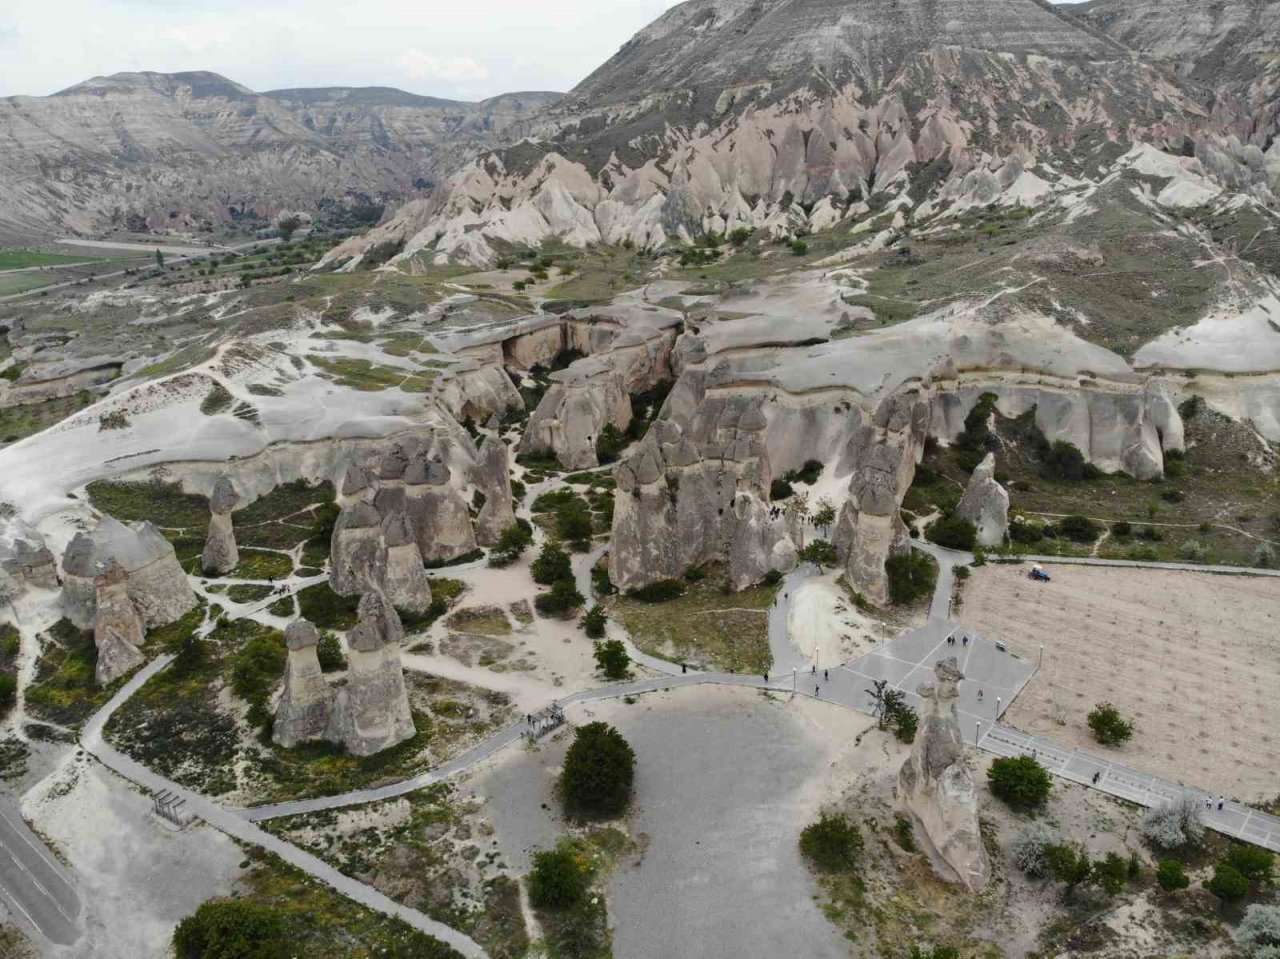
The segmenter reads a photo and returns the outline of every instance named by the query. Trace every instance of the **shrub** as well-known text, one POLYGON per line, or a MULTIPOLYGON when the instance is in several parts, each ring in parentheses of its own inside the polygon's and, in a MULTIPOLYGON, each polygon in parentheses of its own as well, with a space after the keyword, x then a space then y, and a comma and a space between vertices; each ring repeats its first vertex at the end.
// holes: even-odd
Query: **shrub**
POLYGON ((535 599, 535 608, 544 615, 564 615, 582 606, 585 600, 572 579, 563 579, 555 582, 548 591, 539 594, 535 599))
POLYGON ((790 497, 794 494, 794 490, 791 484, 784 479, 774 479, 771 484, 770 491, 770 500, 775 501, 786 499, 790 497))
POLYGON ((585 552, 589 547, 594 531, 589 508, 581 500, 575 500, 574 505, 563 508, 558 513, 556 527, 558 535, 577 552, 585 552))
POLYGON ((889 721, 894 730, 896 738, 902 743, 913 743, 919 727, 919 716, 915 709, 904 703, 898 703, 891 707, 889 721))
POLYGON ((1185 874, 1182 864, 1177 860, 1168 859, 1160 862, 1156 875, 1157 883, 1164 892, 1173 892, 1187 888, 1191 882, 1185 874))
POLYGON ((0 714, 7 710, 13 705, 16 700, 17 688, 17 682, 16 677, 10 674, 5 673, 0 675, 0 714))
POLYGON ((995 759, 988 772, 988 781, 992 792, 1012 807, 1022 809, 1032 808, 1041 804, 1047 799, 1051 789, 1051 781, 1048 771, 1034 758, 1027 755, 1011 758, 1003 757, 995 759))
POLYGON ((1014 862, 1025 875, 1035 878, 1041 878, 1048 875, 1051 870, 1047 850, 1059 844, 1060 839, 1056 831, 1044 822, 1037 821, 1029 824, 1023 828, 1015 839, 1012 848, 1014 862))
POLYGON ((1215 864, 1213 877, 1204 883, 1204 887, 1224 903, 1234 902, 1244 898, 1249 892, 1249 880, 1233 867, 1224 863, 1215 864))
POLYGON ((185 919, 178 925, 173 937, 174 951, 177 959, 286 959, 293 954, 293 943, 286 940, 285 924, 280 912, 270 907, 233 899, 218 899, 203 903, 192 916, 185 919))
POLYGON ((594 865, 566 844, 554 850, 536 852, 533 858, 533 868, 528 880, 530 901, 536 908, 555 910, 569 909, 581 903, 589 890, 594 874, 594 865))
POLYGON ((607 621, 607 614, 602 606, 595 604, 582 619, 582 626, 588 638, 595 639, 601 639, 605 636, 607 621))
POLYGON ((1122 717, 1117 708, 1108 702, 1099 705, 1088 715, 1087 723, 1097 741, 1104 745, 1118 745, 1131 739, 1133 734, 1133 724, 1122 717))
POLYGON ((527 521, 517 519, 517 523, 502 529, 496 546, 491 550, 488 560, 488 566, 500 568, 512 565, 533 543, 533 532, 527 521))
POLYGON ((338 638, 334 633, 327 631, 321 633, 317 649, 317 656, 322 672, 338 671, 347 669, 347 661, 338 638))
POLYGON ((897 814, 895 818, 894 833, 895 840, 902 849, 908 852, 913 852, 916 848, 913 825, 909 818, 901 814, 897 814))
POLYGON ((619 640, 609 640, 596 643, 594 649, 595 658, 598 666, 607 678, 613 680, 621 680, 628 676, 631 661, 623 642, 619 640))
POLYGON ((1186 562, 1202 562, 1207 558, 1208 550, 1204 544, 1198 541, 1192 540, 1187 540, 1180 545, 1178 550, 1180 559, 1186 562))
POLYGON ((885 563, 886 572, 888 576, 890 596, 894 604, 909 604, 932 594, 936 583, 937 569, 931 558, 924 554, 913 550, 907 553, 891 556, 885 563))
POLYGON ((952 515, 936 521, 926 531, 926 538, 937 545, 956 550, 971 551, 976 544, 977 529, 974 523, 958 516, 952 515))
POLYGON ((1248 844, 1238 844, 1231 847, 1225 859, 1226 864, 1235 869, 1248 880, 1255 882, 1270 882, 1274 870, 1275 854, 1266 849, 1248 844))
POLYGON ((1101 860, 1094 864, 1090 878, 1108 895, 1113 896, 1118 894, 1124 889, 1128 874, 1128 865, 1124 859, 1114 852, 1110 852, 1101 860))
POLYGON ((548 542, 531 565, 530 570, 533 580, 538 584, 548 586, 562 580, 572 581, 573 576, 570 557, 558 544, 548 542))
POLYGON ((685 588, 684 584, 678 580, 660 580, 648 585, 628 591, 626 595, 630 598, 647 603, 662 603, 678 598, 684 594, 685 588))
POLYGON ((1270 905, 1251 905, 1236 930, 1236 938, 1241 947, 1254 959, 1269 959, 1280 954, 1280 906, 1270 905))
POLYGON ((559 786, 567 812, 573 818, 605 818, 621 815, 630 803, 634 782, 635 756, 631 747, 617 730, 604 722, 594 722, 580 728, 566 755, 559 786))
POLYGON ((767 586, 775 586, 781 583, 784 577, 781 571, 775 569, 771 569, 764 576, 762 583, 767 586))
POLYGON ((1052 874, 1055 880, 1066 885, 1068 898, 1072 895, 1076 887, 1088 880, 1094 875, 1094 867, 1087 852, 1083 847, 1072 844, 1060 844, 1046 849, 1046 856, 1052 874))
POLYGON ((800 836, 800 849, 803 856, 819 871, 831 873, 850 873, 856 871, 862 848, 862 839, 856 825, 843 814, 824 814, 817 821, 805 827, 800 836))
POLYGON ((820 571, 825 566, 836 566, 839 560, 836 548, 830 542, 820 539, 815 539, 805 546, 800 555, 800 560, 817 565, 820 571))
POLYGON ((627 435, 611 422, 604 426, 597 440, 596 446, 597 458, 601 465, 615 462, 627 443, 627 435))
POLYGON ((1064 518, 1058 525, 1058 532, 1075 543, 1092 543, 1097 540, 1102 531, 1098 525, 1086 517, 1079 515, 1074 515, 1064 518))
POLYGON ((1039 541, 1043 538, 1040 528, 1017 518, 1009 525, 1009 536, 1012 542, 1023 544, 1031 544, 1039 541))
POLYGON ((1133 530, 1132 524, 1126 521, 1121 521, 1112 524, 1111 529, 1112 535, 1118 538, 1127 538, 1133 535, 1133 530))
POLYGON ((1045 478, 1057 480, 1074 481, 1098 478, 1101 474, 1097 468, 1087 463, 1083 454, 1076 446, 1066 441, 1054 441, 1043 455, 1041 473, 1045 478))
POLYGON ((1184 796, 1179 800, 1169 805, 1149 810, 1145 817, 1142 828, 1143 836, 1155 847, 1169 852, 1200 843, 1204 836, 1203 810, 1200 801, 1191 796, 1184 796))
POLYGON ((1270 569, 1276 566, 1277 559, 1275 550, 1268 544, 1263 543, 1257 548, 1254 554, 1254 566, 1258 568, 1270 569))

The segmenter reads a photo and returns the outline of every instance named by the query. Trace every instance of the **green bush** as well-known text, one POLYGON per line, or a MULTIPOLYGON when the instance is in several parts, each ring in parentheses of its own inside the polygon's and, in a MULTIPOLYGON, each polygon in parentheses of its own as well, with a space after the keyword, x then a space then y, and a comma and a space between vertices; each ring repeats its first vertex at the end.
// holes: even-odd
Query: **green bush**
POLYGON ((598 462, 603 465, 616 462, 628 441, 627 435, 614 424, 610 423, 605 425, 597 439, 596 448, 598 462))
POLYGON ((1031 544, 1041 541, 1043 537, 1041 528, 1019 519, 1012 522, 1009 527, 1009 536, 1012 542, 1022 544, 1031 544))
POLYGON ((517 520, 516 523, 503 529, 500 534, 498 542, 490 552, 487 565, 496 568, 501 568, 511 565, 532 545, 534 539, 531 525, 525 520, 517 520))
POLYGON ((1085 516, 1077 515, 1072 515, 1063 519, 1058 525, 1058 531, 1061 535, 1074 542, 1087 544, 1096 541, 1102 531, 1101 527, 1085 516))
POLYGON ((614 680, 625 679, 629 674, 629 669, 631 661, 623 642, 619 640, 609 640, 595 643, 594 653, 597 664, 607 679, 614 680))
POLYGON ((340 671, 347 669, 347 661, 338 638, 334 633, 327 631, 321 633, 317 651, 317 655, 322 672, 340 671))
POLYGON ((1045 478, 1066 481, 1079 481, 1087 479, 1095 479, 1101 476, 1101 472, 1091 464, 1087 463, 1083 454, 1077 447, 1066 441, 1059 440, 1052 443, 1043 456, 1041 472, 1045 478))
POLYGON ((288 941, 282 913, 273 908, 235 899, 218 899, 203 903, 193 915, 183 920, 175 931, 173 939, 174 951, 177 959, 288 959, 295 954, 294 943, 288 941))
POLYGON ((770 491, 770 501, 777 501, 789 498, 794 495, 794 489, 790 483, 784 479, 774 479, 771 484, 770 491))
POLYGON ((1051 779, 1049 774, 1035 758, 1028 756, 1011 757, 1001 757, 994 760, 988 772, 988 780, 991 792, 1014 808, 1027 809, 1041 805, 1046 801, 1051 790, 1051 779))
POLYGON ((815 539, 806 545, 799 555, 801 560, 818 566, 819 570, 828 566, 834 567, 839 562, 837 550, 830 542, 820 539, 815 539))
POLYGON ((1236 870, 1247 879, 1254 882, 1271 882, 1275 864, 1275 854, 1266 849, 1248 844, 1238 844, 1231 847, 1225 859, 1225 863, 1236 870))
POLYGON ((1213 877, 1204 883, 1204 887, 1224 903, 1234 902, 1244 898, 1249 892, 1249 880, 1235 868, 1224 863, 1215 864, 1213 877))
POLYGON ((17 688, 17 678, 9 673, 0 673, 0 715, 6 712, 16 702, 17 688))
POLYGON ((1164 892, 1173 892, 1187 888, 1191 882, 1185 874, 1182 864, 1177 860, 1162 860, 1159 865, 1156 875, 1157 883, 1164 892))
POLYGON ((803 856, 819 871, 830 873, 851 873, 857 870, 863 844, 858 828, 843 814, 824 814, 817 821, 805 827, 800 836, 800 849, 803 856))
POLYGON ((530 901, 536 908, 555 910, 569 909, 581 903, 589 890, 595 871, 591 861, 565 844, 555 850, 536 852, 533 858, 533 869, 528 880, 530 901))
POLYGON ((941 519, 930 525, 926 531, 926 538, 931 542, 949 549, 968 551, 973 550, 977 537, 977 529, 974 523, 958 516, 952 515, 941 519))
POLYGON ((533 581, 541 585, 550 586, 561 580, 573 580, 571 561, 567 553, 557 544, 549 542, 544 545, 540 554, 532 563, 530 569, 533 581))
POLYGON ((1068 899, 1077 886, 1094 876, 1094 867, 1086 850, 1077 845, 1063 843, 1046 849, 1045 854, 1051 871, 1055 880, 1066 885, 1068 899))
POLYGON ((1110 852, 1104 858, 1093 865, 1091 879, 1105 892, 1111 896, 1117 895, 1124 889, 1128 876, 1128 865, 1124 859, 1114 852, 1110 852))
POLYGON ((572 579, 562 579, 552 584, 550 590, 539 594, 535 599, 535 606, 537 610, 545 615, 563 615, 581 607, 585 600, 572 579))
POLYGON ((685 585, 680 580, 660 580, 649 585, 631 590, 626 594, 629 598, 648 603, 662 603, 681 597, 685 591, 685 585))
POLYGON ((588 638, 595 639, 602 639, 605 635, 608 618, 605 610, 601 605, 595 604, 582 619, 582 626, 588 638))
POLYGON ((1102 703, 1088 714, 1087 723, 1097 741, 1104 745, 1118 745, 1131 739, 1133 734, 1133 724, 1124 719, 1116 707, 1109 703, 1102 703))
POLYGON ((1113 536, 1123 539, 1132 536, 1133 532, 1132 524, 1126 521, 1122 521, 1111 524, 1111 531, 1113 536))
POLYGON ((604 722, 594 722, 580 728, 566 755, 560 781, 560 788, 567 815, 576 819, 611 818, 623 814, 631 801, 635 772, 635 756, 631 747, 617 730, 604 722))
POLYGON ((894 604, 903 605, 913 603, 932 594, 936 584, 937 569, 931 557, 913 550, 907 553, 891 556, 885 563, 886 572, 888 576, 890 596, 894 604))

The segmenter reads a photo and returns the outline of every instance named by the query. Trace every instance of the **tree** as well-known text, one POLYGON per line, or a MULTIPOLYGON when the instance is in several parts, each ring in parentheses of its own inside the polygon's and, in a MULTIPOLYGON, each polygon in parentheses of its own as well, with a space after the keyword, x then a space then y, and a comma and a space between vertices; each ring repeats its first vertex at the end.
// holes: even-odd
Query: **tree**
POLYGON ((1045 853, 1054 879, 1066 885, 1066 897, 1071 899, 1076 888, 1082 883, 1090 879, 1093 874, 1093 865, 1086 850, 1081 846, 1063 843, 1049 848, 1045 853))
POLYGON ((838 556, 836 548, 827 540, 817 539, 809 543, 800 553, 801 560, 818 566, 820 572, 824 566, 835 566, 838 562, 838 556))
POLYGON ((959 516, 952 515, 943 518, 930 525, 926 531, 926 538, 931 542, 943 547, 957 550, 970 551, 975 547, 977 536, 977 529, 974 523, 959 516))
POLYGON ((577 552, 585 552, 589 547, 594 531, 590 511, 581 500, 574 500, 572 504, 565 506, 557 512, 557 534, 577 552))
POLYGON ((1077 515, 1072 515, 1063 519, 1058 525, 1059 532, 1069 540, 1079 543, 1094 543, 1102 531, 1101 527, 1085 516, 1077 515))
POLYGON ((193 915, 183 920, 175 931, 173 941, 176 959, 286 959, 293 954, 293 943, 287 940, 282 914, 274 908, 234 899, 217 899, 203 903, 193 915))
POLYGON ((1115 852, 1110 852, 1101 860, 1094 863, 1090 879, 1095 883, 1108 895, 1113 896, 1117 895, 1124 889, 1128 874, 1128 863, 1115 852))
POLYGON ((800 836, 800 849, 803 856, 819 871, 830 873, 851 873, 856 871, 863 844, 859 829, 843 814, 829 814, 823 813, 818 821, 805 827, 800 836))
POLYGON ((1048 875, 1051 870, 1047 851, 1059 844, 1060 839, 1056 831, 1046 823, 1036 820, 1023 828, 1015 839, 1012 848, 1014 860, 1023 873, 1030 877, 1039 878, 1048 875))
POLYGON ((891 601, 895 604, 904 605, 912 603, 931 594, 936 584, 937 569, 932 559, 925 554, 913 550, 906 553, 892 556, 885 563, 891 601))
POLYGON ((1224 904, 1237 901, 1244 898, 1249 892, 1249 880, 1231 865, 1220 863, 1214 866, 1214 874, 1212 878, 1204 883, 1205 888, 1218 898, 1224 904))
POLYGON ((1118 745, 1131 739, 1133 734, 1133 724, 1122 717, 1117 708, 1109 703, 1102 703, 1089 713, 1087 723, 1097 741, 1104 745, 1118 745))
POLYGON ((297 213, 291 213, 283 216, 278 220, 276 226, 281 237, 286 243, 291 240, 296 231, 304 225, 303 219, 297 213))
POLYGON ((347 661, 342 649, 341 644, 336 634, 327 630, 321 633, 317 649, 317 655, 322 671, 325 672, 345 670, 347 666, 347 661))
POLYGON ((576 851, 567 843, 554 850, 536 852, 533 858, 533 869, 528 880, 530 901, 536 908, 556 910, 569 909, 581 903, 589 890, 596 869, 590 859, 576 851))
POLYGON ((873 705, 873 715, 877 720, 879 729, 883 730, 886 726, 888 721, 888 712, 891 698, 895 695, 901 696, 900 692, 890 689, 888 680, 874 680, 872 688, 867 689, 866 693, 872 697, 873 705))
POLYGON ((1236 844, 1229 849, 1225 862, 1251 882, 1271 882, 1275 864, 1275 854, 1266 849, 1248 844, 1236 844))
POLYGON ((1101 472, 1095 467, 1087 463, 1083 454, 1076 446, 1066 441, 1059 440, 1052 443, 1043 456, 1041 474, 1048 479, 1074 481, 1097 478, 1101 472))
POLYGON ((616 729, 604 722, 593 722, 580 728, 566 755, 560 782, 560 788, 567 814, 574 819, 610 818, 621 815, 630 803, 634 784, 635 755, 631 747, 616 729))
POLYGON ((993 793, 1014 808, 1027 809, 1040 805, 1047 799, 1051 789, 1051 778, 1043 766, 1032 756, 1004 757, 995 759, 988 772, 989 787, 993 793))
POLYGON ((1160 862, 1156 875, 1157 883, 1163 891, 1170 893, 1187 888, 1191 882, 1185 874, 1182 864, 1177 860, 1168 859, 1160 862))
POLYGON ((17 680, 14 675, 7 673, 0 673, 0 715, 7 711, 16 701, 17 687, 17 680))
POLYGON ((605 636, 608 619, 605 608, 595 603, 583 618, 582 626, 588 638, 595 639, 601 639, 605 636))
POLYGON ((533 532, 525 521, 516 521, 518 522, 503 529, 495 546, 490 552, 488 563, 491 567, 500 568, 511 565, 533 544, 533 532))
POLYGON ((583 605, 585 600, 572 579, 562 579, 553 583, 549 591, 541 593, 535 598, 535 606, 537 610, 545 615, 562 615, 567 614, 583 605))
POLYGON ((162 251, 158 247, 155 251, 155 259, 157 267, 162 271, 165 267, 165 257, 162 251))
POLYGON ((1174 851, 1200 842, 1204 837, 1203 807, 1200 801, 1192 796, 1186 795, 1171 804, 1149 810, 1144 819, 1142 833, 1154 847, 1166 851, 1174 851))
POLYGON ((631 660, 623 642, 615 639, 595 643, 594 652, 597 664, 607 679, 616 680, 624 679, 628 676, 631 660))
POLYGON ((538 584, 549 586, 561 580, 572 580, 572 568, 569 556, 558 544, 548 542, 544 546, 540 554, 532 563, 530 569, 533 580, 538 584))
POLYGON ((626 445, 627 438, 625 433, 612 423, 608 423, 603 428, 596 442, 597 459, 601 465, 615 462, 626 445))
POLYGON ((1236 938, 1242 948, 1255 959, 1271 959, 1280 954, 1280 906, 1270 905, 1251 905, 1236 930, 1236 938), (1269 954, 1263 950, 1273 950, 1269 954))
POLYGON ((824 498, 817 502, 812 518, 815 525, 823 530, 825 535, 829 535, 831 527, 837 518, 836 509, 830 501, 824 498))
POLYGON ((901 743, 910 743, 914 741, 919 725, 919 716, 915 709, 905 703, 905 698, 899 692, 897 699, 889 705, 889 725, 894 729, 895 735, 901 743))

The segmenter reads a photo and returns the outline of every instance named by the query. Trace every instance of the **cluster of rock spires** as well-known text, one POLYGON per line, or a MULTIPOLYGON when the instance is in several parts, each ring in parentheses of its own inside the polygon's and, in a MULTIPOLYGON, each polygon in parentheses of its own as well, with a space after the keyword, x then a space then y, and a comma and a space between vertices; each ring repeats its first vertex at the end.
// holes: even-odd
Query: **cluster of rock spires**
POLYGON ((319 636, 314 626, 305 620, 292 623, 286 633, 288 656, 285 682, 277 708, 273 734, 274 742, 287 748, 320 739, 342 745, 352 755, 370 756, 411 738, 416 734, 398 649, 404 630, 391 600, 379 590, 370 590, 361 597, 358 624, 348 634, 348 668, 344 683, 332 687, 323 676, 317 653, 319 636))
POLYGON ((990 865, 979 829, 977 792, 965 760, 963 739, 957 715, 958 685, 965 678, 954 657, 936 664, 937 684, 923 684, 918 691, 923 700, 924 708, 912 750, 899 775, 899 798, 925 840, 934 865, 943 875, 973 891, 984 889, 990 878, 990 865))
POLYGON ((125 524, 106 516, 92 533, 77 533, 63 555, 63 607, 68 620, 81 629, 93 629, 98 649, 97 681, 106 684, 116 679, 143 661, 139 649, 146 631, 171 624, 191 610, 198 602, 172 546, 154 525, 148 522, 125 524))

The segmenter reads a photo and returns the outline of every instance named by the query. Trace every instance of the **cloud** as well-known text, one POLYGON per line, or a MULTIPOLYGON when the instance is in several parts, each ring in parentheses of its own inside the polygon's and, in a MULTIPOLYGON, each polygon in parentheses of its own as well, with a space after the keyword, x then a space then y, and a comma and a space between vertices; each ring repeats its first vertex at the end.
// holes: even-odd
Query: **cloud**
POLYGON ((22 33, 15 28, 0 25, 0 46, 16 46, 22 41, 22 33))
POLYGON ((480 81, 488 78, 488 72, 484 66, 473 59, 465 56, 437 56, 414 49, 403 52, 394 61, 403 72, 416 79, 431 79, 452 82, 480 81))

